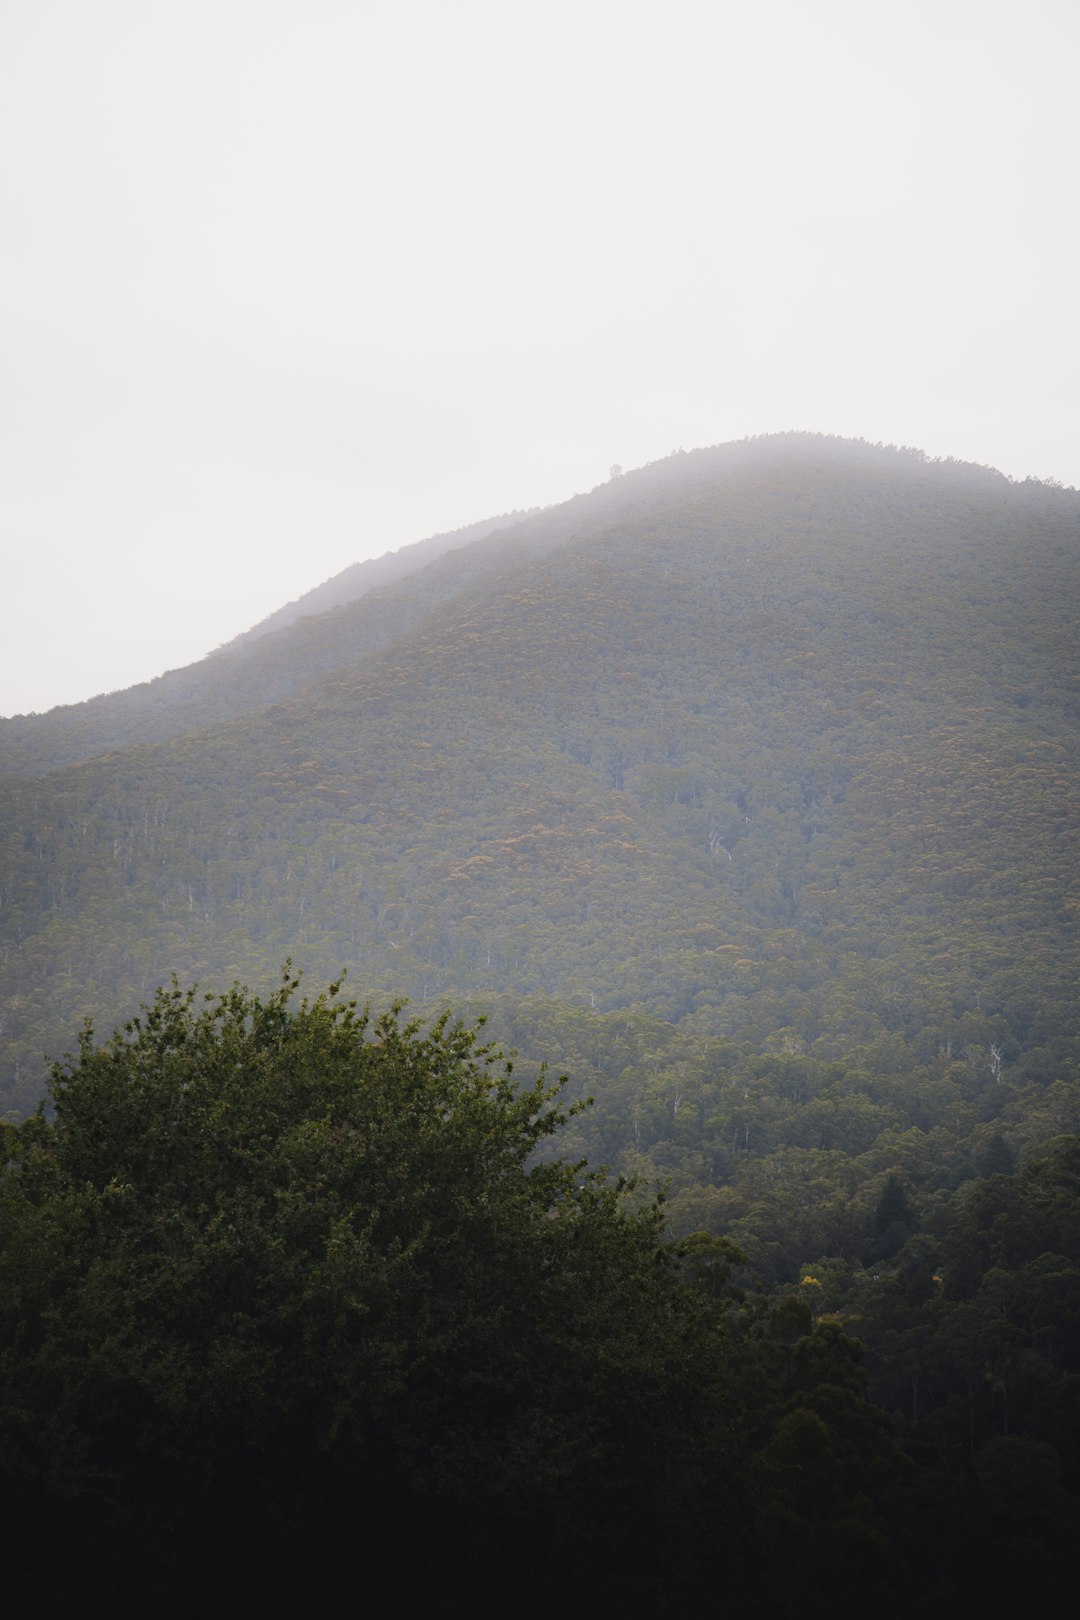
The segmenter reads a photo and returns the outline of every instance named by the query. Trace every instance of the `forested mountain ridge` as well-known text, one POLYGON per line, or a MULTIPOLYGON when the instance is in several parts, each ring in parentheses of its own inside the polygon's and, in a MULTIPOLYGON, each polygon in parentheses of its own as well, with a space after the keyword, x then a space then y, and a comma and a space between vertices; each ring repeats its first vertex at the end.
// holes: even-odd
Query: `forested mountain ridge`
POLYGON ((319 984, 347 969, 350 993, 380 1009, 405 994, 418 1016, 485 1013, 527 1086, 545 1061, 569 1073, 568 1099, 593 1099, 549 1147, 665 1188, 668 1231, 689 1244, 683 1258, 726 1303, 741 1411, 739 1486, 755 1528, 736 1542, 778 1582, 759 1613, 801 1613, 806 1582, 854 1572, 837 1612, 952 1615, 982 1612, 1005 1589, 1047 1614, 1072 1613, 1080 1516, 1080 1019, 1080 494, 893 449, 794 434, 678 456, 435 558, 405 579, 249 642, 250 686, 211 685, 185 709, 142 719, 136 747, 42 730, 0 789, 0 1079, 12 1118, 33 1108, 43 1085, 42 1051, 67 1051, 84 1017, 108 1030, 173 973, 204 986, 276 983, 288 955, 319 984))
MULTIPOLYGON (((1074 494, 867 446, 785 437, 673 458, 644 512, 571 538, 590 496, 516 527, 514 563, 500 534, 444 557, 386 591, 259 639, 243 651, 253 659, 287 649, 286 702, 164 743, 117 752, 4 790, 5 1089, 16 1107, 34 1098, 41 1049, 58 1050, 75 1017, 109 1018, 168 973, 263 978, 290 952, 320 973, 349 967, 362 993, 408 994, 424 1005, 465 996, 546 994, 607 1011, 627 1006, 759 1045, 781 1030, 832 1057, 850 1052, 857 1033, 920 1035, 942 1001, 994 1009, 1020 1041, 1031 1037, 1020 982, 1033 973, 1062 1039, 1076 964, 1079 503, 1074 494)), ((275 696, 269 668, 252 684, 275 696)))

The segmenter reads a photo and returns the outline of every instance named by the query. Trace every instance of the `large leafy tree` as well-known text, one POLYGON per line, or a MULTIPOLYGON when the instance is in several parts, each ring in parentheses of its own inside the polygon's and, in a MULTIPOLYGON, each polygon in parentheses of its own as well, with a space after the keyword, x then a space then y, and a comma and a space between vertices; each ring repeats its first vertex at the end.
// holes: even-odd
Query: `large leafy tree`
POLYGON ((375 1019, 332 992, 297 1002, 297 981, 287 974, 275 994, 200 995, 175 985, 102 1045, 87 1028, 75 1056, 54 1068, 49 1105, 4 1135, 0 1418, 4 1475, 22 1509, 8 1509, 36 1590, 69 1602, 73 1584, 101 1605, 197 1589, 210 1569, 245 1592, 268 1580, 332 1611, 354 1607, 358 1586, 384 1612, 426 1612, 435 1591, 467 1605, 546 1554, 530 1580, 614 1593, 621 1579, 664 1603, 707 1541, 735 1538, 722 1478, 734 1424, 721 1304, 689 1285, 662 1239, 662 1211, 594 1172, 535 1153, 567 1115, 544 1078, 523 1089, 476 1032, 444 1018, 426 1030, 391 1013, 375 1019), (42 1532, 67 1561, 24 1555, 42 1532))

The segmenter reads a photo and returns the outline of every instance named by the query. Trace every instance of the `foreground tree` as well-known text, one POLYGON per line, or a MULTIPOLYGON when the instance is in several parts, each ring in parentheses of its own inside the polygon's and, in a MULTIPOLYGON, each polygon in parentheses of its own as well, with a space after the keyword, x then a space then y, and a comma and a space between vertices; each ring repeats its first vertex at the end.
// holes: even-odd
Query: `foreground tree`
POLYGON ((175 986, 101 1046, 87 1028, 74 1058, 53 1068, 50 1106, 3 1136, 0 1454, 12 1501, 4 1519, 34 1597, 93 1612, 231 1585, 236 1600, 269 1588, 327 1612, 446 1613, 492 1597, 506 1579, 614 1598, 620 1585, 662 1608, 692 1576, 698 1548, 737 1540, 739 1516, 722 1481, 736 1423, 720 1303, 687 1286, 662 1235, 662 1210, 580 1166, 539 1159, 536 1150, 567 1117, 544 1078, 523 1091, 477 1033, 443 1019, 426 1031, 392 1014, 373 1020, 332 991, 297 1004, 290 976, 265 1000, 241 988, 205 998, 175 986))

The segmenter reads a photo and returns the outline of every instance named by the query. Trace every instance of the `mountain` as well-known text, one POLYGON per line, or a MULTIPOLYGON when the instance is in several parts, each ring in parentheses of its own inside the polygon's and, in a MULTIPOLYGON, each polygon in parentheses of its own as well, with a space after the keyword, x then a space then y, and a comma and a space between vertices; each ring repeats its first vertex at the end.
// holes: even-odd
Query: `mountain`
MULTIPOLYGON (((581 1158, 625 1176, 617 1196, 661 1228, 649 1189, 662 1188, 675 1300, 700 1287, 712 1303, 698 1371, 664 1384, 656 1451, 635 1442, 614 1474, 613 1558, 596 1563, 594 1475, 526 1469, 559 1532, 550 1566, 561 1597, 574 1557, 604 1594, 641 1576, 623 1557, 628 1521, 653 1536, 655 1509, 627 1520, 627 1482, 657 1482, 670 1521, 655 1568, 680 1605, 724 1588, 740 1612, 795 1614, 819 1588, 840 1613, 967 1615, 1022 1601, 1043 1616, 1074 1612, 1080 1540, 1080 580, 1080 493, 906 450, 793 433, 677 455, 542 512, 512 514, 347 571, 206 660, 139 689, 0 726, 0 1080, 10 1119, 35 1108, 52 1055, 70 1049, 85 1018, 103 1035, 176 973, 181 985, 116 1041, 59 1068, 57 1116, 1 1125, 10 1475, 21 1536, 75 1524, 84 1554, 128 1575, 131 1526, 108 1493, 121 1480, 137 1515, 147 1455, 192 1456, 190 1412, 244 1465, 221 1489, 265 1517, 263 1461, 246 1425, 222 1423, 221 1379, 176 1372, 188 1350, 229 1373, 245 1402, 289 1356, 279 1323, 309 1317, 311 1279, 325 1278, 346 1326, 305 1338, 350 1375, 380 1338, 380 1292, 340 1268, 348 1252, 366 1277, 373 1221, 391 1207, 491 1215, 469 1195, 471 1158, 451 1108, 412 1153, 413 1107, 374 1134, 329 1116, 311 1046, 282 1046, 290 956, 315 992, 347 970, 344 992, 382 1012, 405 996, 418 1020, 484 1015, 526 1084, 548 1063, 568 1073, 569 1120, 526 1178, 598 1198, 581 1158), (714 1368, 718 1427, 693 1465, 670 1437, 703 1424, 702 1365, 714 1368), (213 991, 238 978, 276 993, 272 1020, 238 992, 212 1041, 213 991), (77 1479, 105 1480, 102 1518, 80 1516, 77 1479), (289 1098, 311 1091, 311 1112, 287 1127, 289 1098), (103 1410, 115 1465, 93 1451, 103 1410), (291 1260, 283 1229, 314 1244, 291 1260)), ((392 1263, 427 1330, 433 1294, 411 1271, 417 1242, 446 1258, 466 1338, 435 1334, 465 1378, 434 1408, 422 1358, 406 1357, 428 1428, 400 1424, 408 1459, 440 1455, 466 1386, 506 1455, 504 1327, 522 1387, 566 1392, 547 1355, 514 1349, 535 1326, 533 1273, 516 1308, 501 1281, 478 1317, 459 1281, 484 1269, 427 1214, 392 1263)), ((637 1433, 641 1386, 556 1307, 553 1326, 611 1434, 637 1433)), ((335 1487, 311 1497, 290 1430, 277 1457, 283 1501, 356 1503, 335 1487)), ((473 1042, 454 1022, 404 1030, 443 1087, 442 1054, 473 1042)), ((490 1533, 486 1465, 452 1495, 490 1533)), ((328 1036, 334 1020, 319 1001, 297 1015, 328 1036)), ((364 1054, 329 1080, 350 1097, 364 1054)), ((394 1016, 371 1025, 380 1064, 394 1016)), ((312 1480, 330 1479, 322 1434, 312 1480)), ((402 1110, 400 1076, 379 1106, 402 1110)))
POLYGON ((288 954, 318 979, 346 970, 359 997, 520 1009, 527 999, 660 1022, 663 1039, 730 1040, 756 1052, 783 1043, 825 1061, 893 1048, 900 1069, 961 1045, 1039 1065, 1074 1061, 1077 966, 1080 495, 868 444, 786 434, 668 458, 559 507, 493 526, 435 557, 352 600, 257 635, 144 688, 4 725, 2 973, 5 1107, 32 1107, 43 1082, 42 1051, 61 1053, 82 1018, 109 1025, 174 970, 183 979, 269 981, 288 954))

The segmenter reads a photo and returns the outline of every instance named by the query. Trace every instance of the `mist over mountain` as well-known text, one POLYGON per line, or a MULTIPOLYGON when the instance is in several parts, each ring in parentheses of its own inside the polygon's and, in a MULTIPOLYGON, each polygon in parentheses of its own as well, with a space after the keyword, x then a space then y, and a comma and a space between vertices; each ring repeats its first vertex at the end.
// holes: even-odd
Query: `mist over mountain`
POLYGON ((496 531, 510 528, 526 514, 515 512, 475 523, 445 534, 437 535, 375 558, 354 564, 268 616, 249 630, 234 638, 234 642, 245 642, 295 623, 299 619, 327 612, 404 578, 448 551, 460 549, 496 531))
POLYGON ((718 448, 657 462, 554 507, 506 514, 435 536, 349 568, 285 606, 200 661, 135 686, 39 714, 0 717, 0 774, 23 775, 138 742, 159 740, 202 725, 256 710, 290 695, 312 679, 387 644, 434 607, 515 561, 541 553, 620 516, 649 510, 675 490, 687 492, 716 477, 718 448), (304 622, 349 606, 359 610, 340 621, 312 626, 304 622), (252 644, 287 628, 295 634, 264 649, 252 644))

